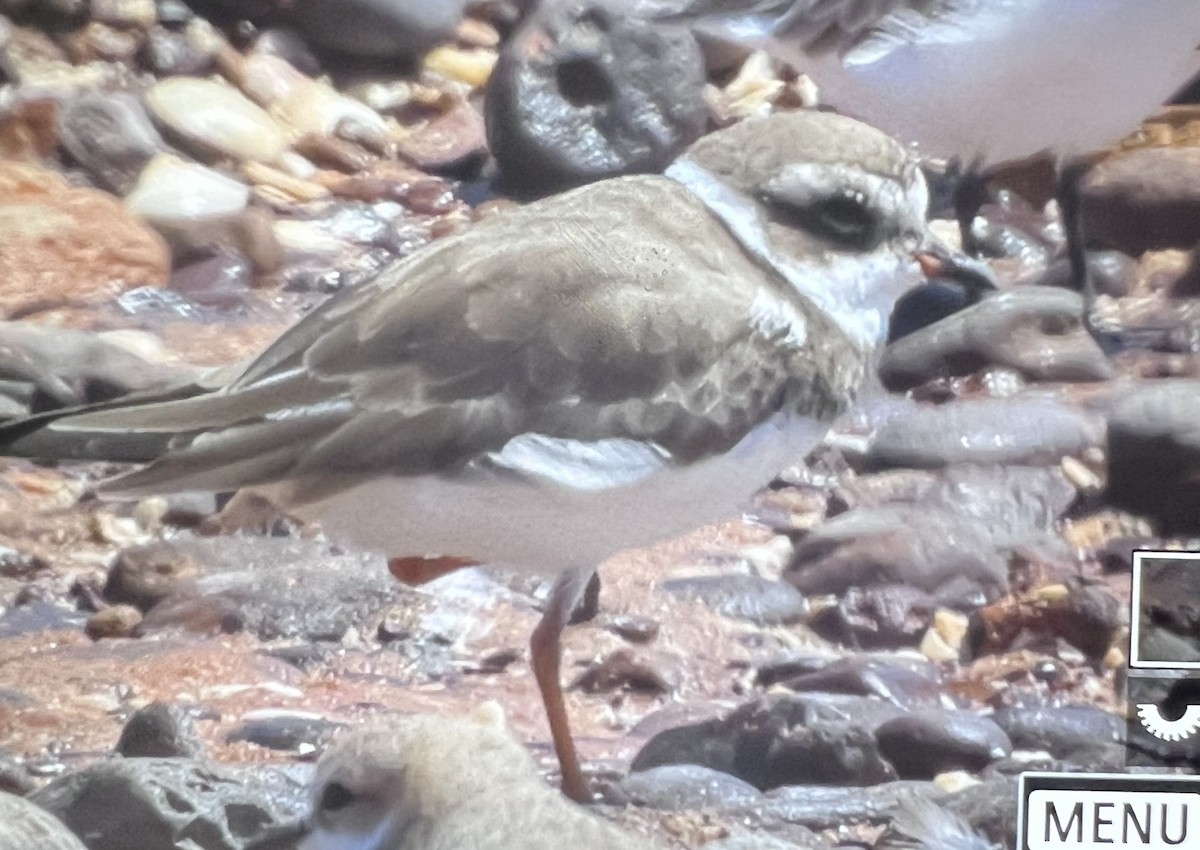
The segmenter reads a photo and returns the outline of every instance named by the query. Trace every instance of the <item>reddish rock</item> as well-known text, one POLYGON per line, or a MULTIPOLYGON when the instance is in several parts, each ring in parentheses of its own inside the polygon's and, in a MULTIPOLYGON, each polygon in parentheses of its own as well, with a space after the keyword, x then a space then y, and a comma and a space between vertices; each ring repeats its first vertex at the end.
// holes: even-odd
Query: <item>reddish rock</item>
POLYGON ((91 300, 103 300, 126 290, 142 286, 165 286, 170 272, 170 255, 163 240, 140 222, 116 199, 96 190, 70 187, 58 174, 30 165, 0 162, 0 316, 11 318, 35 312, 40 308, 91 300))

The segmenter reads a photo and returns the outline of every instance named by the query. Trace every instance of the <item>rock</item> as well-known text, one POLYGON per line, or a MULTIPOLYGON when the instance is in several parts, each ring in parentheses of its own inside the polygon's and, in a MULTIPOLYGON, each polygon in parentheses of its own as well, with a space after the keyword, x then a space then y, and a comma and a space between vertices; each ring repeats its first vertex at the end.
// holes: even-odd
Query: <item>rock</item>
POLYGON ((760 625, 778 625, 800 621, 808 615, 808 608, 804 597, 787 583, 755 576, 732 574, 667 580, 662 582, 661 589, 679 598, 698 600, 724 616, 748 621, 760 625))
POLYGON ((143 617, 142 612, 133 606, 123 605, 116 605, 103 609, 90 617, 86 625, 85 630, 88 636, 95 640, 107 638, 120 638, 133 636, 143 617))
POLYGON ((438 173, 471 171, 481 164, 487 153, 487 142, 483 118, 468 101, 459 101, 446 112, 397 140, 397 150, 400 156, 422 170, 438 173))
POLYGON ((795 554, 783 577, 803 594, 845 593, 849 588, 901 584, 936 594, 956 587, 969 587, 978 593, 994 596, 1007 580, 1007 563, 984 526, 950 510, 918 506, 892 505, 852 510, 826 521, 797 543, 795 554))
POLYGON ((0 849, 5 850, 88 850, 75 834, 52 814, 29 800, 0 790, 0 849))
POLYGON ((59 175, 36 167, 14 163, 0 163, 0 316, 32 312, 41 307, 108 298, 117 293, 142 286, 164 286, 169 272, 170 258, 163 240, 135 219, 117 200, 96 190, 71 188, 59 175))
POLYGON ((172 76, 157 83, 144 94, 145 103, 153 117, 174 137, 198 155, 214 158, 227 157, 239 162, 249 160, 269 163, 277 160, 287 147, 287 140, 282 130, 267 113, 233 87, 207 79, 172 76))
POLYGON ((154 702, 135 712, 125 723, 115 748, 116 753, 127 758, 196 758, 202 756, 203 750, 192 716, 181 706, 169 703, 154 702))
POLYGON ((1200 380, 1168 379, 1136 385, 1116 401, 1109 412, 1107 444, 1108 476, 1104 497, 1110 505, 1154 518, 1165 535, 1200 530, 1200 479, 1196 474, 1200 464, 1200 380))
MULTIPOLYGON (((1097 293, 1119 299, 1130 293, 1138 275, 1138 262, 1121 251, 1087 251, 1087 262, 1093 285, 1097 293)), ((1049 265, 1044 272, 1032 282, 1039 286, 1072 289, 1078 284, 1073 280, 1069 258, 1061 257, 1049 265)))
POLYGON ((81 167, 108 189, 123 195, 132 186, 138 175, 150 160, 165 150, 166 146, 139 101, 133 96, 122 93, 86 93, 67 102, 62 109, 60 127, 63 146, 81 167))
POLYGON ((643 644, 650 643, 657 637, 661 624, 653 618, 635 615, 619 615, 613 617, 607 622, 606 627, 630 643, 643 644))
POLYGON ((250 188, 245 184, 198 163, 187 162, 169 153, 158 156, 144 169, 126 200, 127 206, 159 231, 178 250, 190 250, 236 240, 250 199, 250 188))
POLYGON ((915 667, 861 655, 846 657, 817 669, 783 680, 782 685, 796 692, 842 694, 860 697, 873 697, 902 709, 912 709, 940 704, 943 700, 937 669, 923 663, 915 667))
POLYGON ((928 799, 942 795, 933 783, 910 781, 893 781, 867 788, 842 788, 817 785, 804 785, 777 789, 767 794, 767 799, 730 814, 743 816, 767 824, 798 824, 814 830, 843 830, 852 825, 866 823, 881 823, 889 819, 896 809, 916 797, 928 799))
POLYGON ((157 10, 155 0, 90 0, 89 13, 92 19, 118 27, 130 28, 134 27, 147 28, 157 23, 157 10))
POLYGON ((1117 153, 1100 162, 1083 179, 1080 186, 1086 232, 1090 243, 1116 249, 1135 257, 1148 250, 1168 248, 1190 248, 1200 242, 1200 150, 1192 146, 1144 148, 1117 153))
POLYGON ((159 77, 182 75, 187 76, 201 76, 211 71, 214 65, 214 55, 209 45, 196 35, 196 29, 190 28, 181 32, 162 26, 155 26, 148 31, 139 51, 139 58, 142 64, 159 77))
POLYGON ((1015 749, 1049 752, 1052 756, 1077 762, 1087 766, 1105 747, 1124 740, 1125 720, 1119 716, 1094 705, 1064 705, 1066 706, 1005 707, 996 711, 992 719, 1006 732, 1015 749))
POLYGON ((709 809, 748 805, 761 798, 761 793, 752 785, 731 775, 696 765, 664 765, 633 773, 621 781, 617 787, 618 792, 636 806, 670 810, 709 809))
POLYGON ((294 29, 286 27, 271 27, 260 32, 254 42, 254 52, 279 57, 302 73, 311 77, 319 76, 322 72, 321 63, 313 53, 301 34, 294 29))
POLYGON ((368 60, 384 60, 409 58, 421 54, 436 45, 453 39, 455 28, 461 18, 467 0, 441 0, 435 4, 416 0, 301 0, 292 8, 292 21, 308 42, 316 48, 368 60))
POLYGON ((1017 644, 1026 649, 1040 647, 1048 653, 1058 654, 1057 641, 1063 640, 1078 648, 1094 665, 1104 658, 1123 628, 1127 627, 1125 606, 1101 584, 1090 583, 1073 577, 1065 583, 1044 585, 1029 591, 1008 596, 974 612, 968 635, 969 657, 977 658, 985 654, 1005 652, 1017 644))
POLYGON ((760 789, 808 782, 834 784, 875 784, 895 774, 879 755, 873 731, 885 720, 898 715, 902 710, 873 699, 826 694, 774 695, 746 703, 726 717, 662 731, 651 738, 633 760, 632 771, 642 771, 668 764, 693 764, 728 773, 760 789))
POLYGON ((74 832, 88 836, 88 850, 128 850, 130 836, 136 836, 138 850, 171 850, 191 846, 214 850, 243 850, 283 824, 297 821, 307 806, 304 786, 279 769, 257 764, 252 771, 237 771, 184 759, 135 758, 101 761, 52 782, 30 798, 61 819, 74 832))
POLYGON ((1063 456, 1079 453, 1103 441, 1103 423, 1100 418, 1056 399, 1036 396, 1020 396, 1009 398, 962 399, 938 407, 891 399, 871 405, 857 415, 873 424, 874 436, 859 463, 868 470, 901 467, 934 469, 957 463, 1038 465, 1058 462, 1063 456))
POLYGON ((984 297, 980 302, 890 344, 884 352, 879 369, 886 388, 898 392, 937 378, 967 375, 989 365, 1013 369, 1030 381, 1080 382, 1105 380, 1113 376, 1112 366, 1082 322, 1083 300, 1079 294, 1052 288, 1024 287, 984 297))
POLYGON ((649 26, 643 21, 615 14, 596 1, 543 4, 505 45, 488 85, 485 107, 488 140, 505 182, 520 192, 545 192, 621 174, 659 171, 705 130, 708 114, 702 95, 705 79, 702 58, 694 38, 681 28, 649 26))
POLYGON ((155 542, 123 549, 119 552, 109 572, 103 592, 106 600, 115 604, 133 605, 147 612, 159 602, 178 590, 181 584, 195 579, 204 572, 204 567, 183 548, 172 542, 155 542))
POLYGON ((997 759, 1007 757, 1012 751, 1012 744, 1001 728, 989 718, 970 712, 962 711, 926 710, 898 717, 883 724, 875 731, 880 753, 895 767, 901 778, 931 780, 939 774, 953 770, 979 771, 997 759))
POLYGON ((78 65, 86 65, 94 62, 101 63, 130 64, 139 48, 141 39, 138 35, 93 21, 68 36, 64 41, 64 46, 72 61, 78 65))
POLYGON ((926 631, 938 603, 929 593, 903 585, 884 585, 870 588, 851 588, 832 606, 820 610, 805 624, 820 636, 828 640, 859 649, 888 648, 916 645, 926 631))
POLYGON ((304 755, 311 755, 323 747, 345 725, 329 721, 320 716, 307 712, 256 712, 255 716, 246 718, 225 737, 231 743, 243 741, 274 750, 295 752, 304 755))
POLYGON ((253 271, 249 260, 234 249, 224 246, 217 246, 207 253, 192 259, 187 259, 173 270, 169 285, 170 290, 178 293, 197 305, 235 311, 245 302, 253 277, 253 271))
POLYGON ((622 649, 611 653, 588 667, 572 684, 571 688, 578 688, 590 693, 606 692, 625 690, 649 694, 670 694, 675 688, 674 676, 660 665, 638 660, 629 650, 622 649))
POLYGON ((35 786, 30 772, 23 759, 20 759, 0 748, 0 793, 12 794, 23 797, 34 790, 35 786))
POLYGON ((406 594, 417 594, 393 581, 383 559, 365 555, 333 554, 328 545, 277 538, 247 537, 211 538, 179 539, 163 545, 176 548, 176 557, 199 564, 202 573, 154 605, 143 622, 142 631, 148 633, 170 628, 197 630, 246 630, 265 640, 299 637, 311 641, 340 641, 352 627, 367 635, 388 606, 406 594))

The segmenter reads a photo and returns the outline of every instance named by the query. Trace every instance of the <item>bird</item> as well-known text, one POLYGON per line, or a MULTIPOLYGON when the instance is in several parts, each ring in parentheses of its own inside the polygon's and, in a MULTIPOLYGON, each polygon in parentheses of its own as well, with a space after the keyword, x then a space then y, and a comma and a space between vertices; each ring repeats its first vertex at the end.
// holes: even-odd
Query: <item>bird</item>
POLYGON ((1023 159, 1047 151, 1085 152, 1115 144, 1200 73, 1200 6, 1190 0, 1130 3, 1125 0, 695 0, 670 14, 688 19, 699 36, 760 47, 811 75, 821 90, 821 100, 917 147, 925 157, 999 163, 1023 159))
POLYGON ((598 564, 621 549, 640 547, 736 514, 775 474, 811 450, 864 383, 897 297, 922 280, 916 254, 945 248, 926 228, 929 191, 917 161, 893 138, 852 118, 818 111, 794 111, 744 121, 699 139, 662 174, 612 178, 498 214, 399 261, 370 281, 332 296, 221 386, 186 398, 131 397, 102 405, 33 417, 0 428, 0 454, 46 459, 89 459, 146 464, 99 487, 99 495, 130 499, 186 491, 254 492, 296 519, 316 521, 331 538, 367 550, 506 567, 555 579, 531 641, 531 664, 544 704, 567 796, 585 801, 589 794, 570 732, 560 681, 560 634, 598 564))
POLYGON ((462 850, 554 850, 568 846, 580 850, 606 850, 617 847, 633 850, 653 850, 653 843, 572 804, 543 782, 529 754, 508 730, 502 709, 494 702, 485 702, 466 716, 414 715, 378 715, 332 742, 319 759, 310 789, 310 814, 300 830, 299 850, 462 850))
POLYGON ((0 790, 0 850, 79 850, 86 850, 84 843, 50 812, 22 797, 0 790))

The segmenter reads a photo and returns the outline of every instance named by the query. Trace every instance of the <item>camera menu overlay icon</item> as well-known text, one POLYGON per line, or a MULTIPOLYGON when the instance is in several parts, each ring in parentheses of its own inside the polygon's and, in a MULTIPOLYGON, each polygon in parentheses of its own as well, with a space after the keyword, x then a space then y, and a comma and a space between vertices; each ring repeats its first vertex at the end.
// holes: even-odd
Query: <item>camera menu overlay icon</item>
POLYGON ((1200 777, 1166 776, 1162 775, 1027 773, 1020 777, 1018 850, 1101 850, 1124 847, 1141 848, 1145 850, 1175 850, 1200 846, 1200 777))
POLYGON ((1138 550, 1133 553, 1131 632, 1129 662, 1131 668, 1140 668, 1200 671, 1200 552, 1138 550))

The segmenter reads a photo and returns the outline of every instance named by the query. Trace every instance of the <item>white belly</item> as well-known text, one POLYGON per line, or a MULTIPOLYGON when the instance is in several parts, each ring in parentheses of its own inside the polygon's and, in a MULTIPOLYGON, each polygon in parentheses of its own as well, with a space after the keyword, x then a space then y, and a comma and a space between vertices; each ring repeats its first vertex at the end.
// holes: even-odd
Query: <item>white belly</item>
POLYGON ((812 450, 829 425, 809 418, 779 416, 757 427, 729 452, 686 467, 659 466, 628 483, 598 487, 594 462, 577 471, 587 490, 565 485, 574 472, 560 463, 553 476, 480 473, 462 477, 390 477, 365 480, 324 499, 294 507, 304 496, 297 485, 263 491, 299 517, 319 522, 332 539, 390 556, 440 555, 466 557, 483 563, 550 575, 570 566, 598 564, 620 549, 643 546, 714 521, 735 516, 774 475, 812 450))

